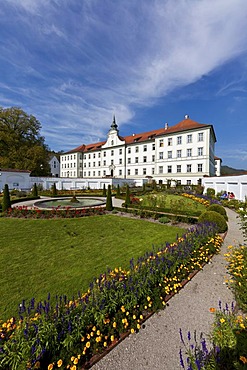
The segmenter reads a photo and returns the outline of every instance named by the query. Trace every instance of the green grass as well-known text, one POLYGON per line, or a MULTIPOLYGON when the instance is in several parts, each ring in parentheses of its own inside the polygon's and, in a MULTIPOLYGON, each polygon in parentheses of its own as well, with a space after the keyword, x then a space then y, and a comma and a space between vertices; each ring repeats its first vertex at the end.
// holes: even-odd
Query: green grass
POLYGON ((198 215, 202 212, 207 208, 202 204, 198 203, 198 202, 188 198, 182 196, 169 194, 159 193, 151 194, 144 195, 138 198, 142 199, 141 204, 144 207, 157 207, 167 209, 170 213, 181 214, 189 214, 194 215, 192 214, 198 215))
POLYGON ((118 267, 129 268, 129 261, 132 257, 136 259, 147 251, 160 247, 162 243, 175 241, 177 235, 182 235, 185 230, 160 224, 110 215, 95 216, 78 219, 33 220, 0 218, 1 251, 0 256, 1 275, 0 294, 1 299, 0 312, 0 319, 6 319, 16 314, 18 305, 23 299, 29 300, 33 297, 38 300, 45 300, 49 291, 52 296, 65 294, 69 297, 76 296, 78 291, 85 292, 93 278, 106 271, 107 267, 113 268, 118 267))

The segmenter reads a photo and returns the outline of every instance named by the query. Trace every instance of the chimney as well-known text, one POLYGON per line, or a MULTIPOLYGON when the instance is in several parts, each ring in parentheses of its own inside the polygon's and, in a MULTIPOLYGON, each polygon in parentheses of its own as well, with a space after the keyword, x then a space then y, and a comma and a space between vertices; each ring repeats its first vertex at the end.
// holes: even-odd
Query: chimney
POLYGON ((187 113, 184 117, 185 119, 189 119, 189 115, 187 113))
POLYGON ((168 128, 168 123, 166 121, 165 126, 165 130, 169 129, 168 128))

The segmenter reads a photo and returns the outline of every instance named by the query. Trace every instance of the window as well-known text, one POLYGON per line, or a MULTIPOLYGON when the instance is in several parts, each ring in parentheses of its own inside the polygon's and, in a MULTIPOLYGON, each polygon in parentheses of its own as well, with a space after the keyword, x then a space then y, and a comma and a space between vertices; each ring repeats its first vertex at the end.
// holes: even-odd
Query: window
POLYGON ((187 180, 187 185, 191 185, 191 180, 187 180))
POLYGON ((101 163, 102 162, 98 161, 98 165, 100 168, 101 163))
POLYGON ((159 155, 159 159, 163 159, 163 152, 160 152, 159 155))
POLYGON ((103 163, 104 166, 106 166, 106 160, 104 160, 103 163))
POLYGON ((103 173, 103 176, 106 176, 106 171, 104 169, 103 173))
POLYGON ((147 145, 144 145, 143 147, 143 151, 146 152, 147 150, 147 145))
POLYGON ((182 144, 182 136, 178 136, 177 139, 177 143, 178 145, 182 144))
POLYGON ((74 167, 76 167, 76 163, 74 161, 74 167))
POLYGON ((104 158, 106 156, 106 152, 104 150, 103 154, 104 158))
POLYGON ((192 149, 187 149, 187 157, 191 157, 192 155, 192 149))
POLYGON ((127 160, 129 165, 131 162, 131 158, 128 158, 127 160))
POLYGON ((137 145, 135 148, 135 152, 138 153, 139 151, 139 147, 137 145))
POLYGON ((199 147, 198 150, 198 156, 202 156, 203 154, 203 147, 199 147))
POLYGON ((189 163, 187 166, 187 172, 191 172, 191 165, 189 163))
POLYGON ((114 144, 114 140, 111 140, 111 146, 115 145, 114 144))
POLYGON ((114 154, 114 150, 111 150, 111 156, 115 155, 114 154))
POLYGON ((182 154, 182 150, 177 150, 177 158, 181 158, 182 154))
POLYGON ((135 157, 135 163, 138 163, 138 157, 135 157))
MULTIPOLYGON (((84 167, 86 167, 86 163, 84 161, 84 167)), ((65 166, 66 168, 66 163, 65 166)))
POLYGON ((127 175, 130 175, 130 169, 127 170, 127 175))
POLYGON ((129 146, 128 150, 128 154, 132 153, 131 152, 131 148, 129 146))
POLYGON ((143 158, 143 162, 147 162, 147 157, 145 155, 143 158))
POLYGON ((72 156, 71 154, 71 161, 73 157, 72 156))
POLYGON ((135 175, 138 175, 138 169, 135 169, 135 175))
POLYGON ((82 163, 80 163, 80 169, 82 167, 82 163))
POLYGON ((122 158, 119 159, 119 164, 122 164, 122 158))
POLYGON ((92 166, 91 165, 90 161, 88 164, 88 167, 92 166))
POLYGON ((93 157, 94 159, 96 155, 96 154, 94 152, 93 157))
POLYGON ((86 172, 84 172, 84 177, 86 177, 86 172))
POLYGON ((159 147, 163 147, 164 145, 164 141, 165 140, 161 139, 159 141, 159 147))
POLYGON ((113 165, 114 164, 114 160, 112 158, 111 160, 111 165, 113 165))
POLYGON ((167 172, 170 173, 172 173, 172 166, 170 164, 167 168, 167 172))
POLYGON ((93 176, 95 176, 95 171, 93 171, 93 176))
POLYGON ((187 143, 192 143, 192 134, 188 134, 190 135, 187 135, 187 143))
POLYGON ((101 157, 101 153, 99 151, 98 156, 99 159, 101 157))
POLYGON ((93 167, 95 167, 95 162, 93 162, 93 167))
POLYGON ((155 173, 155 168, 151 168, 153 169, 150 171, 152 171, 152 175, 156 174, 155 173))
POLYGON ((90 176, 90 171, 88 171, 88 176, 90 176))
POLYGON ((159 174, 162 174, 163 172, 163 166, 159 166, 159 174))
POLYGON ((203 133, 198 133, 198 141, 201 142, 203 141, 203 133))
POLYGON ((152 150, 155 150, 155 143, 153 143, 152 146, 152 150))
POLYGON ((86 159, 86 155, 84 155, 84 159, 86 159))
POLYGON ((101 173, 102 172, 98 171, 98 175, 100 178, 101 173))
POLYGON ((145 167, 144 169, 143 167, 143 175, 146 175, 146 171, 147 172, 145 167))
POLYGON ((202 172, 202 164, 198 164, 198 172, 202 172))
POLYGON ((169 159, 172 158, 172 151, 168 151, 168 157, 169 159))
POLYGON ((120 168, 119 173, 120 177, 122 174, 122 170, 120 168))
POLYGON ((122 155, 122 149, 119 149, 119 155, 122 155))
POLYGON ((177 165, 177 173, 181 173, 181 165, 177 165))
POLYGON ((88 156, 89 160, 91 157, 90 153, 88 156))
POLYGON ((155 162, 155 155, 152 155, 152 162, 155 162))
POLYGON ((172 138, 168 138, 168 146, 171 146, 172 144, 172 138))
POLYGON ((181 180, 177 180, 177 185, 181 185, 181 180))

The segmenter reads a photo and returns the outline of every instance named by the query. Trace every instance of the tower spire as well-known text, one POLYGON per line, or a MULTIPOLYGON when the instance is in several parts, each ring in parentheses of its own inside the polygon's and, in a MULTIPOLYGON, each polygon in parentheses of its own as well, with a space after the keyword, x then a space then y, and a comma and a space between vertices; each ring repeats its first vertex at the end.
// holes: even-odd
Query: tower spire
POLYGON ((118 127, 116 123, 115 115, 114 114, 113 119, 111 126, 111 129, 114 130, 118 130, 118 127))

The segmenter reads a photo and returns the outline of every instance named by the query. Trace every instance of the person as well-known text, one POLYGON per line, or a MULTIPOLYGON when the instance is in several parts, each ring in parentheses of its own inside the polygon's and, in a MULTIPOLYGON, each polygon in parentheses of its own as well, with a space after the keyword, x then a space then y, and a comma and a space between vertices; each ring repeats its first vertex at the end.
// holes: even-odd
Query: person
POLYGON ((226 191, 219 197, 222 199, 228 199, 228 195, 226 191))
POLYGON ((235 196, 233 192, 230 192, 229 197, 229 199, 235 199, 235 196))

